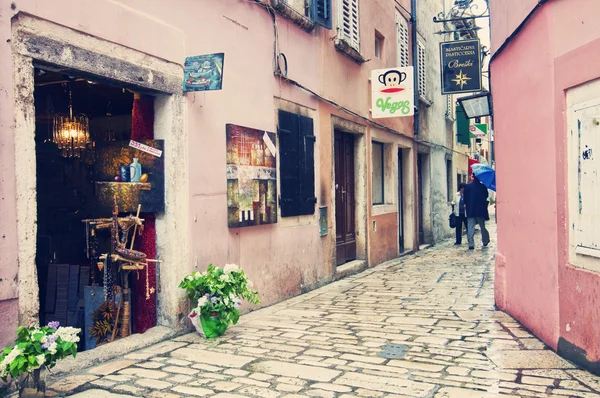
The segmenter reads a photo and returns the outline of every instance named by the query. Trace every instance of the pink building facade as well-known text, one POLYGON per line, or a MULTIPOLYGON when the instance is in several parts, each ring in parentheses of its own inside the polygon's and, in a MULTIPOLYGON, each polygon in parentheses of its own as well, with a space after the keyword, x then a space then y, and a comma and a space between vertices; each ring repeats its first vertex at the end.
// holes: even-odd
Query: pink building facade
MULTIPOLYGON (((37 227, 35 110, 33 98, 35 91, 34 68, 57 70, 93 81, 96 77, 111 84, 154 97, 154 137, 165 141, 165 212, 156 218, 156 247, 161 260, 156 293, 158 324, 179 330, 190 326, 186 319, 188 303, 177 285, 184 276, 212 264, 237 263, 246 271, 261 294, 262 306, 300 294, 356 270, 382 263, 419 247, 417 176, 417 146, 414 139, 412 117, 379 120, 377 125, 370 120, 370 70, 398 66, 399 59, 412 63, 412 53, 401 46, 409 44, 409 0, 331 0, 330 30, 315 23, 309 12, 302 16, 303 5, 318 1, 268 1, 275 9, 243 0, 179 0, 168 6, 162 1, 133 0, 117 1, 86 1, 0 0, 0 93, 0 312, 4 320, 0 326, 0 346, 11 341, 16 325, 38 322, 40 277, 36 273, 37 227), (230 124, 275 133, 282 129, 281 112, 312 120, 314 136, 314 211, 286 218, 278 207, 277 223, 240 228, 228 228, 228 184, 226 172, 226 125, 230 124), (222 90, 182 93, 183 69, 185 57, 224 52, 224 74, 222 90), (352 33, 344 38, 342 7, 359 5, 352 33), (377 183, 381 201, 373 203, 373 161, 374 156, 381 163, 377 183), (274 74, 274 58, 279 65, 281 75, 274 74)), ((282 194, 280 177, 276 192, 282 194)), ((277 165, 283 162, 278 152, 277 165)))
POLYGON ((600 3, 592 0, 577 1, 491 0, 491 28, 493 56, 490 68, 493 99, 497 171, 498 250, 496 260, 496 305, 516 318, 558 353, 600 375, 600 272, 600 260, 597 235, 599 216, 597 205, 597 159, 592 154, 596 144, 600 70, 600 35, 594 17, 600 10, 600 3))

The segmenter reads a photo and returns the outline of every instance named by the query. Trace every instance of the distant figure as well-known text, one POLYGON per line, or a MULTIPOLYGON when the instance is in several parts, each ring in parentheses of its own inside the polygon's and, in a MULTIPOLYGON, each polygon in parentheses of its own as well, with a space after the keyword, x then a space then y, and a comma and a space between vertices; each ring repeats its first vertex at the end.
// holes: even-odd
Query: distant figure
POLYGON ((485 226, 485 221, 489 220, 488 207, 488 191, 485 185, 476 177, 474 177, 472 182, 467 185, 465 190, 464 199, 466 207, 467 225, 467 234, 469 250, 474 250, 474 241, 475 225, 478 224, 481 229, 483 247, 486 247, 490 241, 489 233, 485 226))
POLYGON ((456 203, 456 209, 454 210, 456 217, 456 238, 455 245, 461 245, 464 228, 467 228, 467 219, 465 209, 464 193, 465 193, 466 184, 462 183, 459 186, 459 191, 456 195, 456 201, 452 204, 456 203))

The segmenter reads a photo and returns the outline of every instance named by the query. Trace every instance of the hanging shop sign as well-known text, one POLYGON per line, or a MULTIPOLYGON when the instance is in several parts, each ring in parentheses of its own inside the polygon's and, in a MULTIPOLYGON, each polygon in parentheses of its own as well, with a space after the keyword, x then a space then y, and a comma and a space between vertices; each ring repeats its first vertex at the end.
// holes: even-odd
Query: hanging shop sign
POLYGON ((487 136, 488 129, 488 125, 486 124, 480 124, 476 123, 476 124, 470 126, 470 133, 472 137, 478 138, 482 138, 486 136, 487 136))
POLYGON ((371 75, 372 101, 371 112, 373 118, 384 118, 410 116, 414 115, 414 90, 413 67, 399 67, 397 68, 373 70, 371 75))
POLYGON ((450 42, 440 43, 441 79, 442 95, 461 93, 482 91, 481 64, 481 52, 479 40, 463 40, 450 42))
POLYGON ((222 86, 224 59, 224 53, 212 54, 187 57, 184 64, 184 75, 183 92, 198 91, 221 90, 222 86))

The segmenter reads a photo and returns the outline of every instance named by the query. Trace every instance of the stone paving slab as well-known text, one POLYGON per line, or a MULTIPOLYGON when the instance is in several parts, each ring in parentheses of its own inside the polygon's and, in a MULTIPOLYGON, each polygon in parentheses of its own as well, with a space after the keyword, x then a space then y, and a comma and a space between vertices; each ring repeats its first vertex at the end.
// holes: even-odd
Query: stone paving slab
POLYGON ((194 332, 125 355, 119 359, 75 372, 60 380, 49 380, 51 394, 84 398, 142 397, 157 398, 201 397, 235 398, 366 397, 486 398, 491 397, 600 397, 600 378, 580 369, 559 357, 508 315, 495 309, 493 297, 493 257, 495 245, 470 252, 447 243, 389 262, 279 304, 247 314, 222 337, 208 342, 194 332))

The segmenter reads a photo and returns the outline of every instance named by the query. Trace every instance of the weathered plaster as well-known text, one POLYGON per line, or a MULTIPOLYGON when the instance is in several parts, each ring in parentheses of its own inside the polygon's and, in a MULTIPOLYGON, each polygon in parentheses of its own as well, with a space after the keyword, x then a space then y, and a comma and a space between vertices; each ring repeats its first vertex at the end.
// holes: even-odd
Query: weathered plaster
POLYGON ((157 287, 159 292, 157 296, 158 324, 180 329, 186 327, 188 323, 182 323, 182 319, 186 319, 188 302, 184 291, 178 288, 179 283, 189 271, 189 241, 190 237, 188 232, 189 220, 189 171, 187 167, 188 161, 188 129, 185 123, 185 116, 184 97, 180 94, 174 95, 160 95, 155 98, 155 122, 154 129, 155 139, 165 139, 165 212, 157 217, 156 223, 157 243, 157 252, 161 261, 157 268, 157 287))

